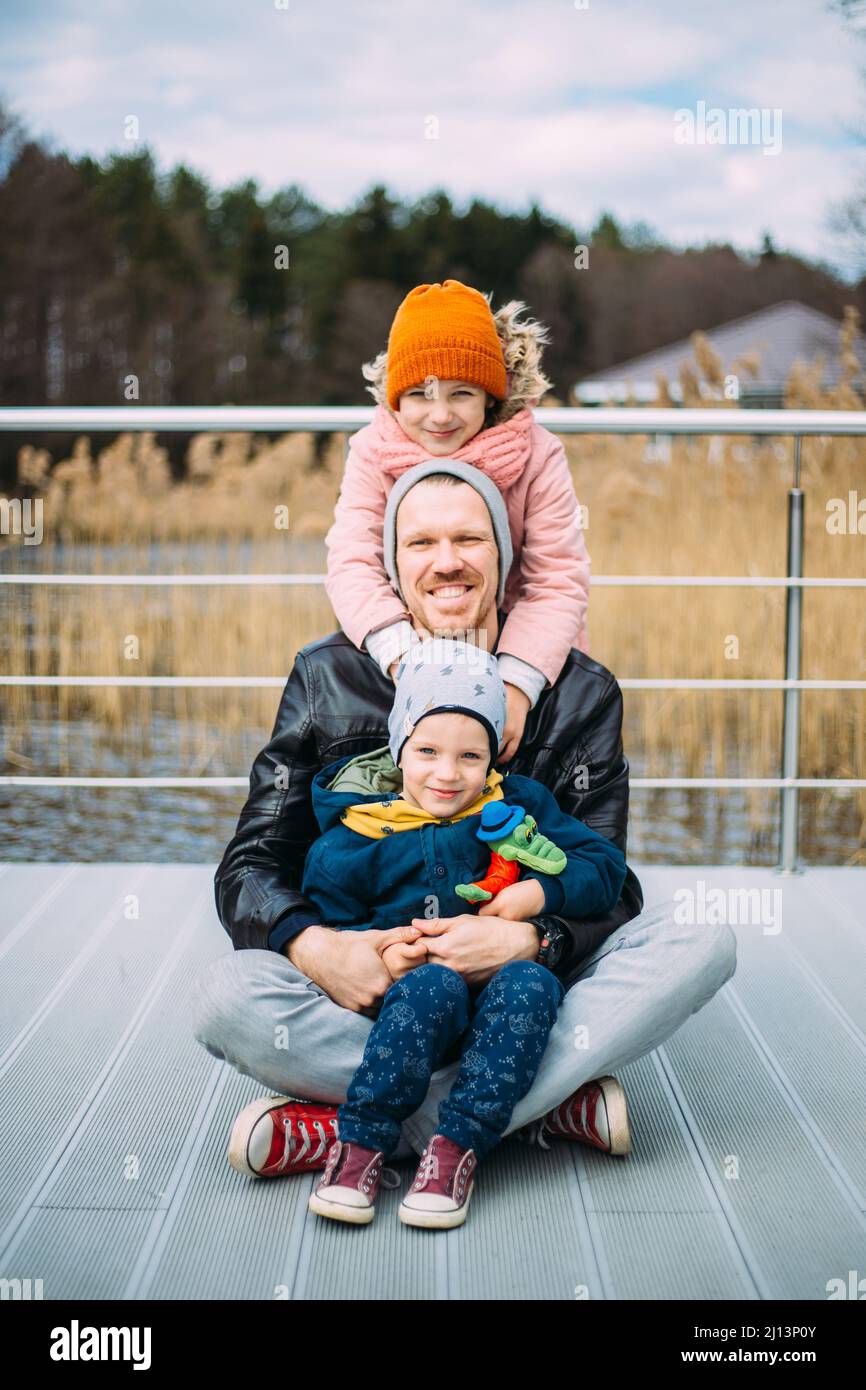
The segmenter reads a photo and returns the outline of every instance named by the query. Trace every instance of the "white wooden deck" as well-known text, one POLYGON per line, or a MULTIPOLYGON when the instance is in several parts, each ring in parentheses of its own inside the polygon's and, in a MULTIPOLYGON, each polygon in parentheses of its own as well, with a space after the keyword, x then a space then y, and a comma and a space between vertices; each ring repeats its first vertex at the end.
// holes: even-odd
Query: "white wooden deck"
MULTIPOLYGON (((866 869, 816 868, 786 879, 767 869, 635 866, 649 905, 696 881, 784 889, 784 926, 777 936, 738 926, 738 972, 716 997, 662 1047, 619 1072, 629 1098, 634 1149, 627 1159, 612 1159, 586 1146, 562 1140, 546 1154, 509 1137, 485 1163, 483 1196, 462 1229, 433 1237, 396 1222, 400 1191, 383 1189, 374 1226, 357 1230, 318 1220, 306 1211, 313 1175, 258 1182, 238 1176, 226 1163, 227 1136, 237 1110, 267 1089, 211 1058, 191 1035, 186 1001, 192 977, 207 960, 232 948, 212 905, 214 865, 48 864, 0 864, 0 966, 3 1003, 0 1044, 0 1277, 42 1279, 45 1299, 274 1299, 284 1286, 290 1298, 572 1299, 581 1284, 593 1299, 827 1299, 827 1281, 866 1271, 866 968, 866 869), (123 917, 128 893, 140 899, 139 920, 123 917)), ((417 1159, 395 1164, 408 1186, 417 1159)))

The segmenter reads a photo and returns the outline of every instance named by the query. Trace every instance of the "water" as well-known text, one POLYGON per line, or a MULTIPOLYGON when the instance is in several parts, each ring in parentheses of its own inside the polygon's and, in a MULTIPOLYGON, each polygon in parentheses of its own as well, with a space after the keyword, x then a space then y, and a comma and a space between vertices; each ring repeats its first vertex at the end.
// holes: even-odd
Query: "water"
POLYGON ((66 573, 169 574, 279 572, 324 573, 326 554, 323 541, 316 539, 292 539, 281 537, 265 540, 246 537, 234 539, 217 538, 202 540, 152 542, 136 545, 99 542, 48 545, 0 544, 0 573, 66 573))
MULTIPOLYGON (((246 787, 218 789, 32 788, 0 786, 0 860, 216 862, 233 834, 246 796, 246 787)), ((628 856, 645 862, 773 865, 778 859, 778 793, 756 792, 631 788, 628 856), (761 825, 753 828, 749 816, 750 795, 761 812, 761 825)), ((203 744, 212 751, 193 766, 184 761, 184 727, 176 720, 155 713, 148 731, 129 730, 126 743, 110 740, 93 720, 64 724, 52 719, 35 719, 30 729, 31 774, 50 775, 58 769, 79 775, 222 775, 247 777, 255 756, 269 740, 272 722, 233 733, 214 725, 198 724, 203 744)), ((833 864, 864 863, 858 839, 860 821, 855 794, 808 791, 801 794, 801 857, 804 862, 833 864)), ((631 777, 645 776, 647 769, 632 745, 629 757, 631 777)), ((20 774, 26 769, 6 763, 5 771, 20 774)), ((745 769, 733 769, 731 775, 745 775, 745 769)), ((5 760, 5 744, 0 744, 0 759, 5 760)), ((274 692, 274 713, 280 692, 274 692)))
MULTIPOLYGON (((246 796, 245 787, 205 790, 0 787, 0 860, 41 860, 191 862, 217 862, 233 833, 246 796)), ((199 719, 192 728, 155 710, 147 726, 125 728, 119 740, 88 718, 62 723, 51 715, 55 697, 34 690, 26 753, 31 765, 10 760, 6 734, 0 713, 0 770, 12 774, 247 776, 256 754, 268 741, 280 696, 276 689, 254 707, 266 718, 236 733, 199 719), (190 766, 188 750, 191 731, 206 754, 190 766)), ((628 855, 646 862, 773 865, 778 859, 778 793, 631 789, 628 855), (761 824, 754 828, 749 816, 750 796, 761 812, 761 824)), ((317 540, 293 542, 287 559, 286 541, 155 543, 140 547, 99 545, 0 548, 0 571, 87 573, 98 563, 104 572, 131 573, 291 571, 322 573, 325 567, 323 544, 317 540)), ((803 862, 838 864, 866 862, 860 839, 861 818, 854 793, 810 790, 801 794, 800 851, 803 862)), ((632 778, 648 774, 636 720, 632 729, 627 709, 623 736, 632 778)), ((734 744, 725 752, 727 775, 749 775, 748 750, 734 744)), ((0 642, 5 604, 28 604, 19 588, 0 586, 0 642)), ((147 602, 162 610, 171 590, 150 589, 147 602)), ((680 771, 674 763, 665 770, 673 777, 680 771)))

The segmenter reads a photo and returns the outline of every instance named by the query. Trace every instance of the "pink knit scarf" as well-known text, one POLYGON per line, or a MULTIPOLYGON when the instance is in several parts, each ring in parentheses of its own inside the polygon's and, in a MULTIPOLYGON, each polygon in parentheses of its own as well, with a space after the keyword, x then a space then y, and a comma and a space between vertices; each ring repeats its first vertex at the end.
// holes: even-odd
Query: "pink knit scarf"
MULTIPOLYGON (((501 491, 508 488, 523 472, 531 453, 530 431, 534 422, 533 412, 526 406, 510 419, 489 429, 483 429, 457 451, 445 457, 470 463, 480 468, 501 491)), ((368 428, 372 431, 371 443, 382 470, 396 477, 419 462, 426 461, 435 456, 407 436, 399 422, 386 407, 379 405, 368 428)))

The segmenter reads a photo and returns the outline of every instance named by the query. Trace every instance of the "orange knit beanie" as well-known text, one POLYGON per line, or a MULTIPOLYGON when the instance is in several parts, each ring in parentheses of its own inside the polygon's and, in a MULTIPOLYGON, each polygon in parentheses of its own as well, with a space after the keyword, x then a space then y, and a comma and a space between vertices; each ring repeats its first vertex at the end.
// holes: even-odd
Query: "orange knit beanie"
POLYGON ((500 401, 506 397, 507 379, 503 351, 489 305, 480 292, 452 278, 441 283, 417 285, 402 301, 393 320, 387 346, 387 399, 392 410, 396 412, 401 393, 408 389, 421 386, 430 375, 445 380, 463 380, 482 387, 500 401))

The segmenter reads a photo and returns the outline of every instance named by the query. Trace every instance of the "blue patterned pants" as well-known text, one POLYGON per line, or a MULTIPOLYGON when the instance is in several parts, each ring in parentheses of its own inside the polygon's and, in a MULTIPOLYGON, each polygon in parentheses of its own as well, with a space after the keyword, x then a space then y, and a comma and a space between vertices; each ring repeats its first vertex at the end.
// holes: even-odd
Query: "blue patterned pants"
POLYGON ((460 1056, 461 1063, 451 1091, 439 1104, 437 1130, 484 1159, 507 1129, 515 1103, 527 1093, 537 1072, 565 991, 560 981, 546 966, 520 959, 503 965, 474 998, 462 975, 433 961, 411 969, 387 990, 366 1044, 363 1058, 348 1087, 346 1100, 338 1109, 339 1139, 383 1151, 387 1159, 399 1143, 402 1121, 422 1105, 433 1070, 460 1056))

